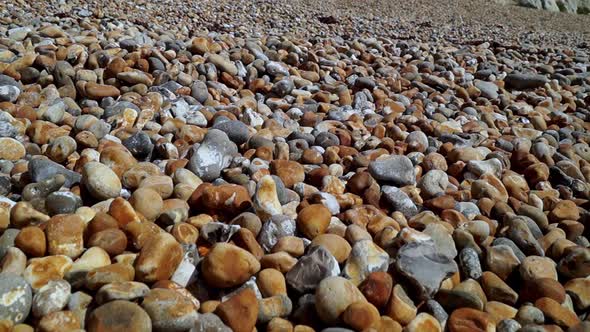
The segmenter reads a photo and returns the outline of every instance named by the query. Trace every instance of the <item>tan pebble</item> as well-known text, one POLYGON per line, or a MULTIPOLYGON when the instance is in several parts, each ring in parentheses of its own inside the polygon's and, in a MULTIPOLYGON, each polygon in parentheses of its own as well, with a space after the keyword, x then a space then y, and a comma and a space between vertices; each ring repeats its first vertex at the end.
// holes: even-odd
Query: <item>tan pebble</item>
POLYGON ((285 236, 280 238, 279 238, 277 242, 271 250, 272 253, 276 253, 282 251, 287 253, 294 257, 299 257, 303 255, 305 248, 304 244, 302 239, 294 236, 285 236))
POLYGON ((358 301, 360 302, 355 302, 349 305, 343 313, 342 316, 342 320, 351 327, 356 330, 359 331, 369 328, 377 324, 380 320, 380 316, 379 312, 375 306, 368 302, 362 301, 358 301))
POLYGON ((590 279, 586 278, 576 278, 568 281, 565 285, 565 289, 572 299, 576 308, 577 309, 584 310, 590 306, 590 279))
POLYGON ((344 263, 349 256, 352 249, 350 245, 343 237, 333 234, 321 234, 313 239, 311 245, 321 245, 325 247, 336 259, 340 263, 344 263))
POLYGON ((144 216, 147 220, 152 221, 156 220, 160 214, 163 208, 163 200, 160 194, 156 191, 150 188, 139 188, 134 192, 129 200, 129 202, 133 207, 136 210, 144 216))
POLYGON ((426 313, 419 313, 406 327, 405 325, 404 331, 409 332, 443 332, 442 328, 440 324, 436 318, 426 313))
POLYGON ((0 140, 0 159, 3 159, 12 161, 16 161, 22 159, 26 154, 25 146, 15 139, 8 137, 2 137, 0 140))
POLYGON ((495 301, 490 301, 485 304, 484 311, 491 315, 490 316, 496 325, 499 322, 504 319, 511 319, 515 317, 518 311, 517 309, 503 303, 495 301))
POLYGON ((157 175, 155 176, 151 176, 146 178, 140 183, 139 188, 149 188, 155 191, 164 199, 168 198, 172 195, 173 191, 173 182, 171 178, 167 176, 161 175, 157 175))
POLYGON ((257 320, 259 308, 257 299, 253 290, 249 288, 240 291, 236 294, 226 301, 218 305, 215 312, 234 332, 251 332, 255 326, 257 320))
POLYGON ((181 245, 177 242, 173 236, 167 233, 159 233, 149 238, 146 243, 141 249, 139 255, 135 261, 135 268, 137 280, 148 283, 168 279, 172 276, 182 259, 183 251, 181 245))
POLYGON ((273 160, 270 165, 272 174, 279 176, 287 188, 292 188, 295 183, 302 182, 305 180, 305 174, 304 169, 302 165, 294 161, 282 160, 273 160))
POLYGON ((86 287, 92 290, 97 290, 103 286, 115 282, 120 282, 133 281, 135 276, 135 272, 132 266, 124 263, 116 263, 105 266, 100 267, 90 270, 86 276, 86 287))
POLYGON ((268 324, 266 330, 268 332, 293 332, 294 328, 293 324, 289 321, 285 319, 278 317, 274 317, 268 324))
POLYGON ((266 268, 259 272, 256 282, 258 286, 260 291, 264 297, 269 297, 282 294, 287 294, 286 282, 283 274, 278 270, 270 268, 266 268))
POLYGON ((324 205, 320 204, 316 204, 303 208, 299 213, 297 219, 297 228, 309 239, 313 239, 317 236, 324 233, 328 227, 330 223, 331 217, 331 213, 324 205))
POLYGON ((64 255, 73 258, 78 257, 82 252, 84 248, 83 235, 85 224, 81 218, 74 214, 69 215, 57 215, 53 217, 47 222, 45 231, 48 245, 48 253, 51 255, 64 255))
POLYGON ((27 259, 26 255, 19 249, 15 247, 9 247, 6 252, 0 263, 0 271, 3 273, 11 273, 17 275, 22 275, 26 267, 26 263, 27 259))
POLYGON ((322 280, 319 284, 316 290, 315 295, 316 302, 315 303, 316 310, 319 316, 325 323, 332 324, 338 322, 340 316, 350 304, 360 301, 367 301, 355 285, 345 278, 339 277, 329 277, 322 280))
POLYGON ((259 260, 264 256, 264 251, 256 239, 253 233, 249 230, 245 228, 240 228, 236 234, 232 238, 232 239, 236 245, 246 250, 259 260))
POLYGON ((32 257, 41 257, 45 255, 46 249, 46 240, 45 233, 39 227, 35 226, 31 226, 21 229, 21 230, 15 239, 15 246, 22 250, 27 256, 32 257))
POLYGON ((30 202, 21 202, 16 203, 10 210, 10 222, 13 227, 20 228, 32 225, 39 225, 45 222, 50 219, 50 217, 34 209, 30 202))
POLYGON ((216 243, 202 261, 202 271, 205 281, 210 285, 214 287, 225 288, 237 286, 243 283, 260 270, 260 264, 256 258, 249 252, 232 244, 224 243, 216 243))
POLYGON ((120 228, 122 228, 127 224, 134 221, 140 221, 140 220, 131 204, 123 198, 117 197, 111 202, 108 213, 116 220, 120 228))
POLYGON ((115 256, 122 253, 126 250, 127 246, 127 238, 124 232, 118 229, 111 228, 94 233, 88 240, 88 246, 94 246, 99 247, 103 249, 110 255, 115 256))
POLYGON ((179 243, 184 244, 195 244, 199 237, 199 233, 198 229, 194 226, 190 224, 182 222, 184 223, 179 223, 173 226, 171 233, 179 243))
POLYGON ((18 324, 14 326, 13 326, 10 332, 34 332, 34 328, 29 325, 25 324, 18 324))
POLYGON ((520 274, 523 280, 528 281, 541 278, 550 278, 556 280, 558 279, 557 271, 555 262, 551 259, 546 257, 534 256, 529 256, 524 259, 519 268, 520 274))
POLYGON ((129 301, 117 300, 102 305, 91 312, 88 318, 86 329, 89 332, 114 332, 151 331, 152 327, 151 320, 148 314, 138 305, 129 301), (133 317, 133 319, 128 318, 133 317))
POLYGON ((81 328, 81 323, 75 313, 71 311, 58 311, 49 314, 41 318, 37 327, 37 330, 41 332, 54 332, 71 331, 76 330, 81 328))
POLYGON ((490 315, 484 312, 469 308, 461 308, 454 311, 450 316, 447 324, 450 332, 492 332, 496 330, 491 317, 490 315))
POLYGON ((52 280, 56 280, 63 279, 64 275, 72 268, 73 261, 68 256, 60 255, 56 255, 50 256, 30 259, 23 275, 25 279, 35 291, 40 288, 52 280))
POLYGON ((547 297, 543 297, 535 301, 535 307, 539 308, 545 315, 557 324, 563 327, 569 328, 576 325, 580 323, 580 320, 574 312, 562 306, 556 301, 552 299, 547 297))
POLYGON ((199 311, 202 313, 210 313, 215 311, 217 307, 221 302, 220 301, 212 300, 202 302, 199 311))
POLYGON ((293 309, 293 305, 290 298, 285 294, 281 294, 257 300, 259 306, 257 322, 260 323, 266 323, 277 317, 288 317, 293 309))
POLYGON ((296 263, 297 263, 297 259, 285 252, 276 252, 278 253, 268 254, 263 256, 260 261, 261 268, 273 268, 278 270, 282 273, 286 273, 291 270, 296 263))
POLYGON ((403 325, 407 325, 415 318, 417 313, 417 309, 413 302, 404 289, 400 284, 396 284, 393 288, 389 303, 385 311, 387 315, 396 321, 403 325))

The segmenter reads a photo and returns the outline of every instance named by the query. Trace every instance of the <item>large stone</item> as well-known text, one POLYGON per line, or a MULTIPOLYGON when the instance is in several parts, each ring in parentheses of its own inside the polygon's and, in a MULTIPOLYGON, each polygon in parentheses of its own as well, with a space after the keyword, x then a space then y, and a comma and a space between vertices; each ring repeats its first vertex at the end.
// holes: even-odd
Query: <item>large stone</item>
POLYGON ((259 261, 252 254, 245 250, 232 244, 224 243, 216 243, 204 259, 202 263, 202 271, 203 277, 208 284, 214 287, 227 288, 241 285, 245 282, 253 275, 259 271, 261 266, 259 261))
POLYGON ((403 186, 417 183, 416 182, 416 174, 412 162, 408 157, 399 155, 393 155, 388 157, 376 160, 369 164, 369 172, 375 179, 391 183, 396 186, 403 186))
POLYGON ((363 240, 355 243, 353 247, 350 255, 346 262, 343 272, 343 276, 347 277, 356 285, 358 285, 365 280, 367 276, 374 272, 383 272, 387 271, 389 264, 389 255, 371 240, 363 240))
POLYGON ((86 328, 88 332, 143 332, 152 330, 152 324, 149 315, 138 305, 131 302, 120 300, 116 300, 105 304, 95 309, 89 316, 86 328))
POLYGON ((418 213, 418 209, 415 204, 409 196, 404 192, 397 187, 389 186, 383 186, 382 191, 383 195, 389 204, 393 207, 394 211, 400 211, 406 218, 410 218, 418 213))
POLYGON ((182 260, 183 250, 181 246, 172 235, 163 232, 152 236, 142 248, 135 262, 135 271, 137 279, 144 282, 152 282, 169 279, 172 275, 182 260))
POLYGON ((458 271, 457 265, 453 259, 440 253, 432 241, 425 241, 423 242, 410 242, 401 247, 397 253, 396 268, 400 273, 411 281, 417 288, 420 294, 424 298, 428 298, 435 294, 443 280, 449 277, 458 271))
POLYGON ((315 290, 319 282, 327 277, 338 276, 340 273, 340 269, 338 263, 329 251, 322 246, 313 246, 305 256, 301 257, 289 272, 288 271, 285 277, 288 285, 294 289, 301 293, 307 293, 315 290))
POLYGON ((152 325, 154 331, 166 331, 177 332, 185 331, 191 328, 198 317, 196 309, 192 302, 175 290, 162 288, 156 288, 151 290, 143 300, 141 304, 142 308, 147 312, 151 319, 152 325))
POLYGON ((194 152, 188 163, 187 168, 196 174, 204 181, 210 182, 220 177, 222 169, 228 167, 233 157, 238 152, 236 144, 229 139, 227 134, 217 129, 212 129, 207 132, 202 143, 194 152))
POLYGON ((323 321, 328 324, 333 324, 337 323, 341 315, 350 304, 360 301, 366 301, 366 299, 356 286, 350 281, 341 277, 336 276, 323 279, 319 284, 315 293, 315 305, 317 313, 321 319, 323 321))
POLYGON ((65 181, 64 186, 69 187, 75 184, 80 182, 82 178, 81 174, 72 171, 67 169, 61 165, 50 160, 46 159, 34 159, 29 162, 28 167, 28 171, 32 181, 36 182, 40 182, 47 179, 52 177, 57 174, 61 174, 65 176, 65 181))
POLYGON ((32 301, 32 292, 31 288, 25 279, 17 275, 8 273, 0 273, 0 320, 9 320, 16 324, 21 323, 26 320, 31 309, 32 301))

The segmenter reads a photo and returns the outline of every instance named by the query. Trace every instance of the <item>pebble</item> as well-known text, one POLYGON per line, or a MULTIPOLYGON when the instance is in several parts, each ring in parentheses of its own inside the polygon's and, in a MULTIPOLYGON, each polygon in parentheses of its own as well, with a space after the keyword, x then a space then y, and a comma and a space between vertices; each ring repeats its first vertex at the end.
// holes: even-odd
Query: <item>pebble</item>
POLYGON ((55 281, 51 281, 37 291, 33 297, 32 308, 32 312, 35 317, 43 317, 51 313, 61 311, 68 303, 71 293, 71 286, 66 280, 56 280, 55 281))
POLYGON ((82 171, 82 182, 94 198, 101 200, 105 200, 111 198, 119 197, 122 187, 121 182, 115 173, 108 167, 98 162, 90 162, 85 165, 82 171))
POLYGON ((116 300, 102 305, 93 310, 88 318, 86 328, 89 332, 112 331, 152 331, 152 323, 149 315, 138 305, 128 301, 120 300, 116 300))
POLYGON ((143 299, 141 306, 150 317, 152 322, 152 327, 154 331, 185 331, 191 328, 198 318, 198 314, 194 305, 190 300, 174 290, 161 288, 157 288, 151 290, 143 299))
POLYGON ((0 292, 2 300, 0 303, 0 318, 3 320, 8 320, 16 324, 24 322, 29 314, 32 306, 33 297, 31 288, 25 279, 17 275, 8 273, 0 273, 0 292))
POLYGON ((319 283, 315 292, 315 304, 317 312, 322 321, 326 323, 333 323, 337 322, 340 316, 346 309, 350 305, 359 301, 367 301, 363 295, 353 283, 346 279, 338 276, 332 276, 324 279, 319 283))
POLYGON ((323 246, 315 246, 310 249, 305 256, 301 257, 296 263, 285 275, 286 282, 291 288, 303 294, 314 291, 320 281, 328 277, 340 275, 340 268, 334 256, 323 246))
POLYGON ((204 259, 202 263, 202 272, 205 279, 210 286, 224 288, 237 286, 242 284, 261 269, 261 263, 249 252, 232 244, 220 243, 216 243, 209 253, 204 259))

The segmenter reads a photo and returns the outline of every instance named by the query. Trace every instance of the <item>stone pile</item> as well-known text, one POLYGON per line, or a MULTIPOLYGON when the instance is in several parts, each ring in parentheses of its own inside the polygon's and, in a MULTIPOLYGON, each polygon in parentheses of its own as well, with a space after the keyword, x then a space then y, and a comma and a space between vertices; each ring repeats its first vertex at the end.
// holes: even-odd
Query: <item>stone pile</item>
POLYGON ((588 331, 590 327, 590 244, 586 227, 590 222, 590 63, 587 52, 573 47, 539 47, 492 42, 470 43, 449 39, 427 42, 389 38, 307 38, 265 35, 238 36, 212 33, 183 38, 169 32, 152 30, 133 23, 103 19, 88 11, 57 21, 24 22, 13 18, 0 29, 0 331, 238 331, 327 331, 453 331, 588 331))

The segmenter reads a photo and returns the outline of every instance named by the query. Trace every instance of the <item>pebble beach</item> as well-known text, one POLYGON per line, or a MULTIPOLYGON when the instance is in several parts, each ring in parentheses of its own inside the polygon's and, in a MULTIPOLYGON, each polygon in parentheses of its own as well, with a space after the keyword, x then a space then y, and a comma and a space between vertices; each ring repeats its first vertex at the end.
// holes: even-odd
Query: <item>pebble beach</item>
POLYGON ((590 332, 590 240, 590 136, 590 16, 546 11, 482 1, 229 0, 206 1, 22 1, 8 0, 0 3, 0 332, 143 332, 154 331, 227 332, 390 332, 590 332))

